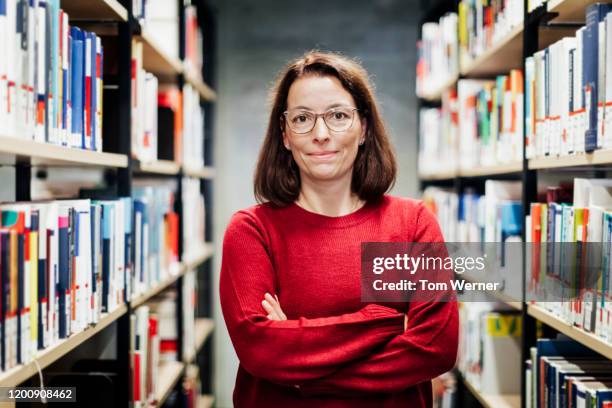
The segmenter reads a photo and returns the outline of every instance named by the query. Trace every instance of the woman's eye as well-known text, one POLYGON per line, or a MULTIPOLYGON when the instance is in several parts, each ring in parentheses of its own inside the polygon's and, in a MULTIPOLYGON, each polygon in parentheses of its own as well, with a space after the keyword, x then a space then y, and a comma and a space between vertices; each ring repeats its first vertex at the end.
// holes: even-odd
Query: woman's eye
POLYGON ((334 119, 339 120, 341 120, 347 118, 347 115, 343 112, 334 112, 334 119))
POLYGON ((307 118, 306 115, 297 115, 293 120, 294 123, 302 123, 306 122, 307 118))

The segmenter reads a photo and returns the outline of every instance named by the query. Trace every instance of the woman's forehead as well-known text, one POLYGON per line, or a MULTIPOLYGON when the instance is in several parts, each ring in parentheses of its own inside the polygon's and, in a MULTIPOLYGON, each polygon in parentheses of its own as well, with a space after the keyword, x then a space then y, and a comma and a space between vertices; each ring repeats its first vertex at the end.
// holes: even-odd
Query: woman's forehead
POLYGON ((344 88, 339 80, 332 76, 318 76, 310 75, 298 79, 292 84, 289 90, 287 101, 287 109, 296 109, 325 110, 338 105, 354 105, 354 101, 351 94, 344 88))

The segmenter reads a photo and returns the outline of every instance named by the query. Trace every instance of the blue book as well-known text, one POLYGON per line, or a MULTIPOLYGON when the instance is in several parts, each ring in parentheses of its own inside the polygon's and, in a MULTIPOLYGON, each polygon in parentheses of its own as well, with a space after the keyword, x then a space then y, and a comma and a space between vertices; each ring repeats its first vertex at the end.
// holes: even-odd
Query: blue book
POLYGON ((97 58, 96 35, 93 33, 87 33, 91 41, 91 52, 89 57, 91 65, 91 79, 90 83, 91 95, 91 104, 89 112, 90 114, 90 123, 91 145, 87 148, 94 151, 96 150, 96 109, 97 105, 96 80, 96 62, 97 58))
POLYGON ((133 256, 132 251, 132 219, 133 215, 132 200, 130 197, 120 198, 124 205, 125 248, 124 253, 124 282, 125 286, 124 295, 125 301, 127 302, 131 293, 132 287, 132 260, 133 256))
POLYGON ((23 289, 25 284, 24 277, 25 247, 25 233, 19 233, 17 237, 18 242, 17 251, 18 249, 17 260, 17 288, 12 288, 17 290, 17 364, 24 364, 24 350, 22 350, 23 340, 23 331, 24 317, 22 314, 25 306, 24 291, 23 289))
POLYGON ((82 40, 82 30, 72 26, 71 31, 72 42, 71 89, 72 113, 72 130, 73 146, 80 144, 81 149, 85 147, 83 131, 83 121, 84 117, 83 108, 83 96, 84 68, 83 64, 84 44, 82 40))
POLYGON ((134 244, 138 244, 138 247, 135 247, 135 252, 134 256, 138 258, 138 270, 136 270, 137 275, 136 277, 138 281, 142 283, 144 280, 145 259, 144 256, 144 240, 143 238, 145 227, 147 223, 147 206, 143 201, 136 199, 133 204, 134 208, 135 220, 137 215, 140 217, 140 221, 139 225, 135 223, 135 228, 139 228, 136 232, 140 238, 138 242, 134 244))
POLYGON ((6 370, 8 367, 8 358, 6 324, 6 315, 9 308, 10 280, 9 276, 10 254, 10 236, 8 230, 2 230, 0 233, 0 276, 2 284, 0 286, 1 309, 0 318, 1 323, 0 328, 1 345, 0 354, 0 359, 2 370, 6 370))
POLYGON ((68 335, 68 312, 67 297, 70 286, 70 238, 69 217, 59 216, 59 246, 58 269, 59 274, 57 285, 59 315, 58 320, 59 338, 66 338, 68 335))
POLYGON ((110 312, 109 307, 109 291, 110 281, 112 270, 111 272, 112 242, 112 225, 114 214, 114 205, 111 203, 102 203, 102 312, 110 312))
POLYGON ((603 406, 604 402, 608 402, 612 401, 612 390, 603 390, 599 391, 596 391, 596 407, 599 408, 603 408, 603 406))
POLYGON ((603 21, 607 13, 612 9, 612 4, 595 3, 587 7, 586 14, 586 24, 583 39, 583 86, 585 101, 586 114, 585 151, 589 152, 597 149, 598 144, 597 135, 598 88, 598 75, 599 61, 598 57, 599 49, 599 22, 603 21))

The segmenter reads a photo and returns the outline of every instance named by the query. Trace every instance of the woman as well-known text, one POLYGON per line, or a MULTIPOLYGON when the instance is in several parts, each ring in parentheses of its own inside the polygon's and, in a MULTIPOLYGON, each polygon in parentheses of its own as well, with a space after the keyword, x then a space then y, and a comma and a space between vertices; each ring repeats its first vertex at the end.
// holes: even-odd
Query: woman
POLYGON ((432 404, 431 379, 453 368, 457 352, 458 320, 456 304, 452 302, 397 303, 390 307, 374 304, 363 304, 360 299, 360 246, 362 242, 443 242, 435 217, 420 202, 384 195, 395 181, 396 163, 366 73, 357 63, 335 54, 311 52, 290 64, 281 75, 274 91, 273 106, 255 177, 255 194, 260 204, 234 214, 225 234, 220 286, 221 305, 230 335, 240 361, 234 394, 234 404, 238 407, 426 407, 432 404))

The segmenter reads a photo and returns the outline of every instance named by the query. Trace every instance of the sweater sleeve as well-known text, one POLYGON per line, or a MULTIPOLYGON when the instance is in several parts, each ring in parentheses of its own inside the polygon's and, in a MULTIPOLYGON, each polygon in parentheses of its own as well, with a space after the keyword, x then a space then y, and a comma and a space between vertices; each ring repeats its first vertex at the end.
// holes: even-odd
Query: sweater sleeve
POLYGON ((344 315, 320 318, 277 321, 268 320, 261 303, 265 293, 276 294, 275 272, 266 241, 266 234, 257 219, 248 212, 239 212, 233 218, 225 233, 220 281, 220 297, 223 314, 232 342, 243 367, 254 376, 285 385, 294 385, 331 374, 341 366, 364 357, 403 331, 403 314, 384 306, 371 304, 356 312, 344 315))
MULTIPOLYGON (((325 378, 310 381, 300 384, 301 393, 305 396, 333 394, 333 395, 354 396, 376 393, 393 393, 398 392, 422 382, 428 381, 453 368, 456 359, 458 344, 458 313, 456 299, 451 295, 451 301, 411 302, 407 313, 408 323, 406 331, 394 338, 385 345, 363 360, 349 364, 325 378)), ((443 242, 442 235, 434 216, 425 207, 421 207, 414 242, 443 242)))

